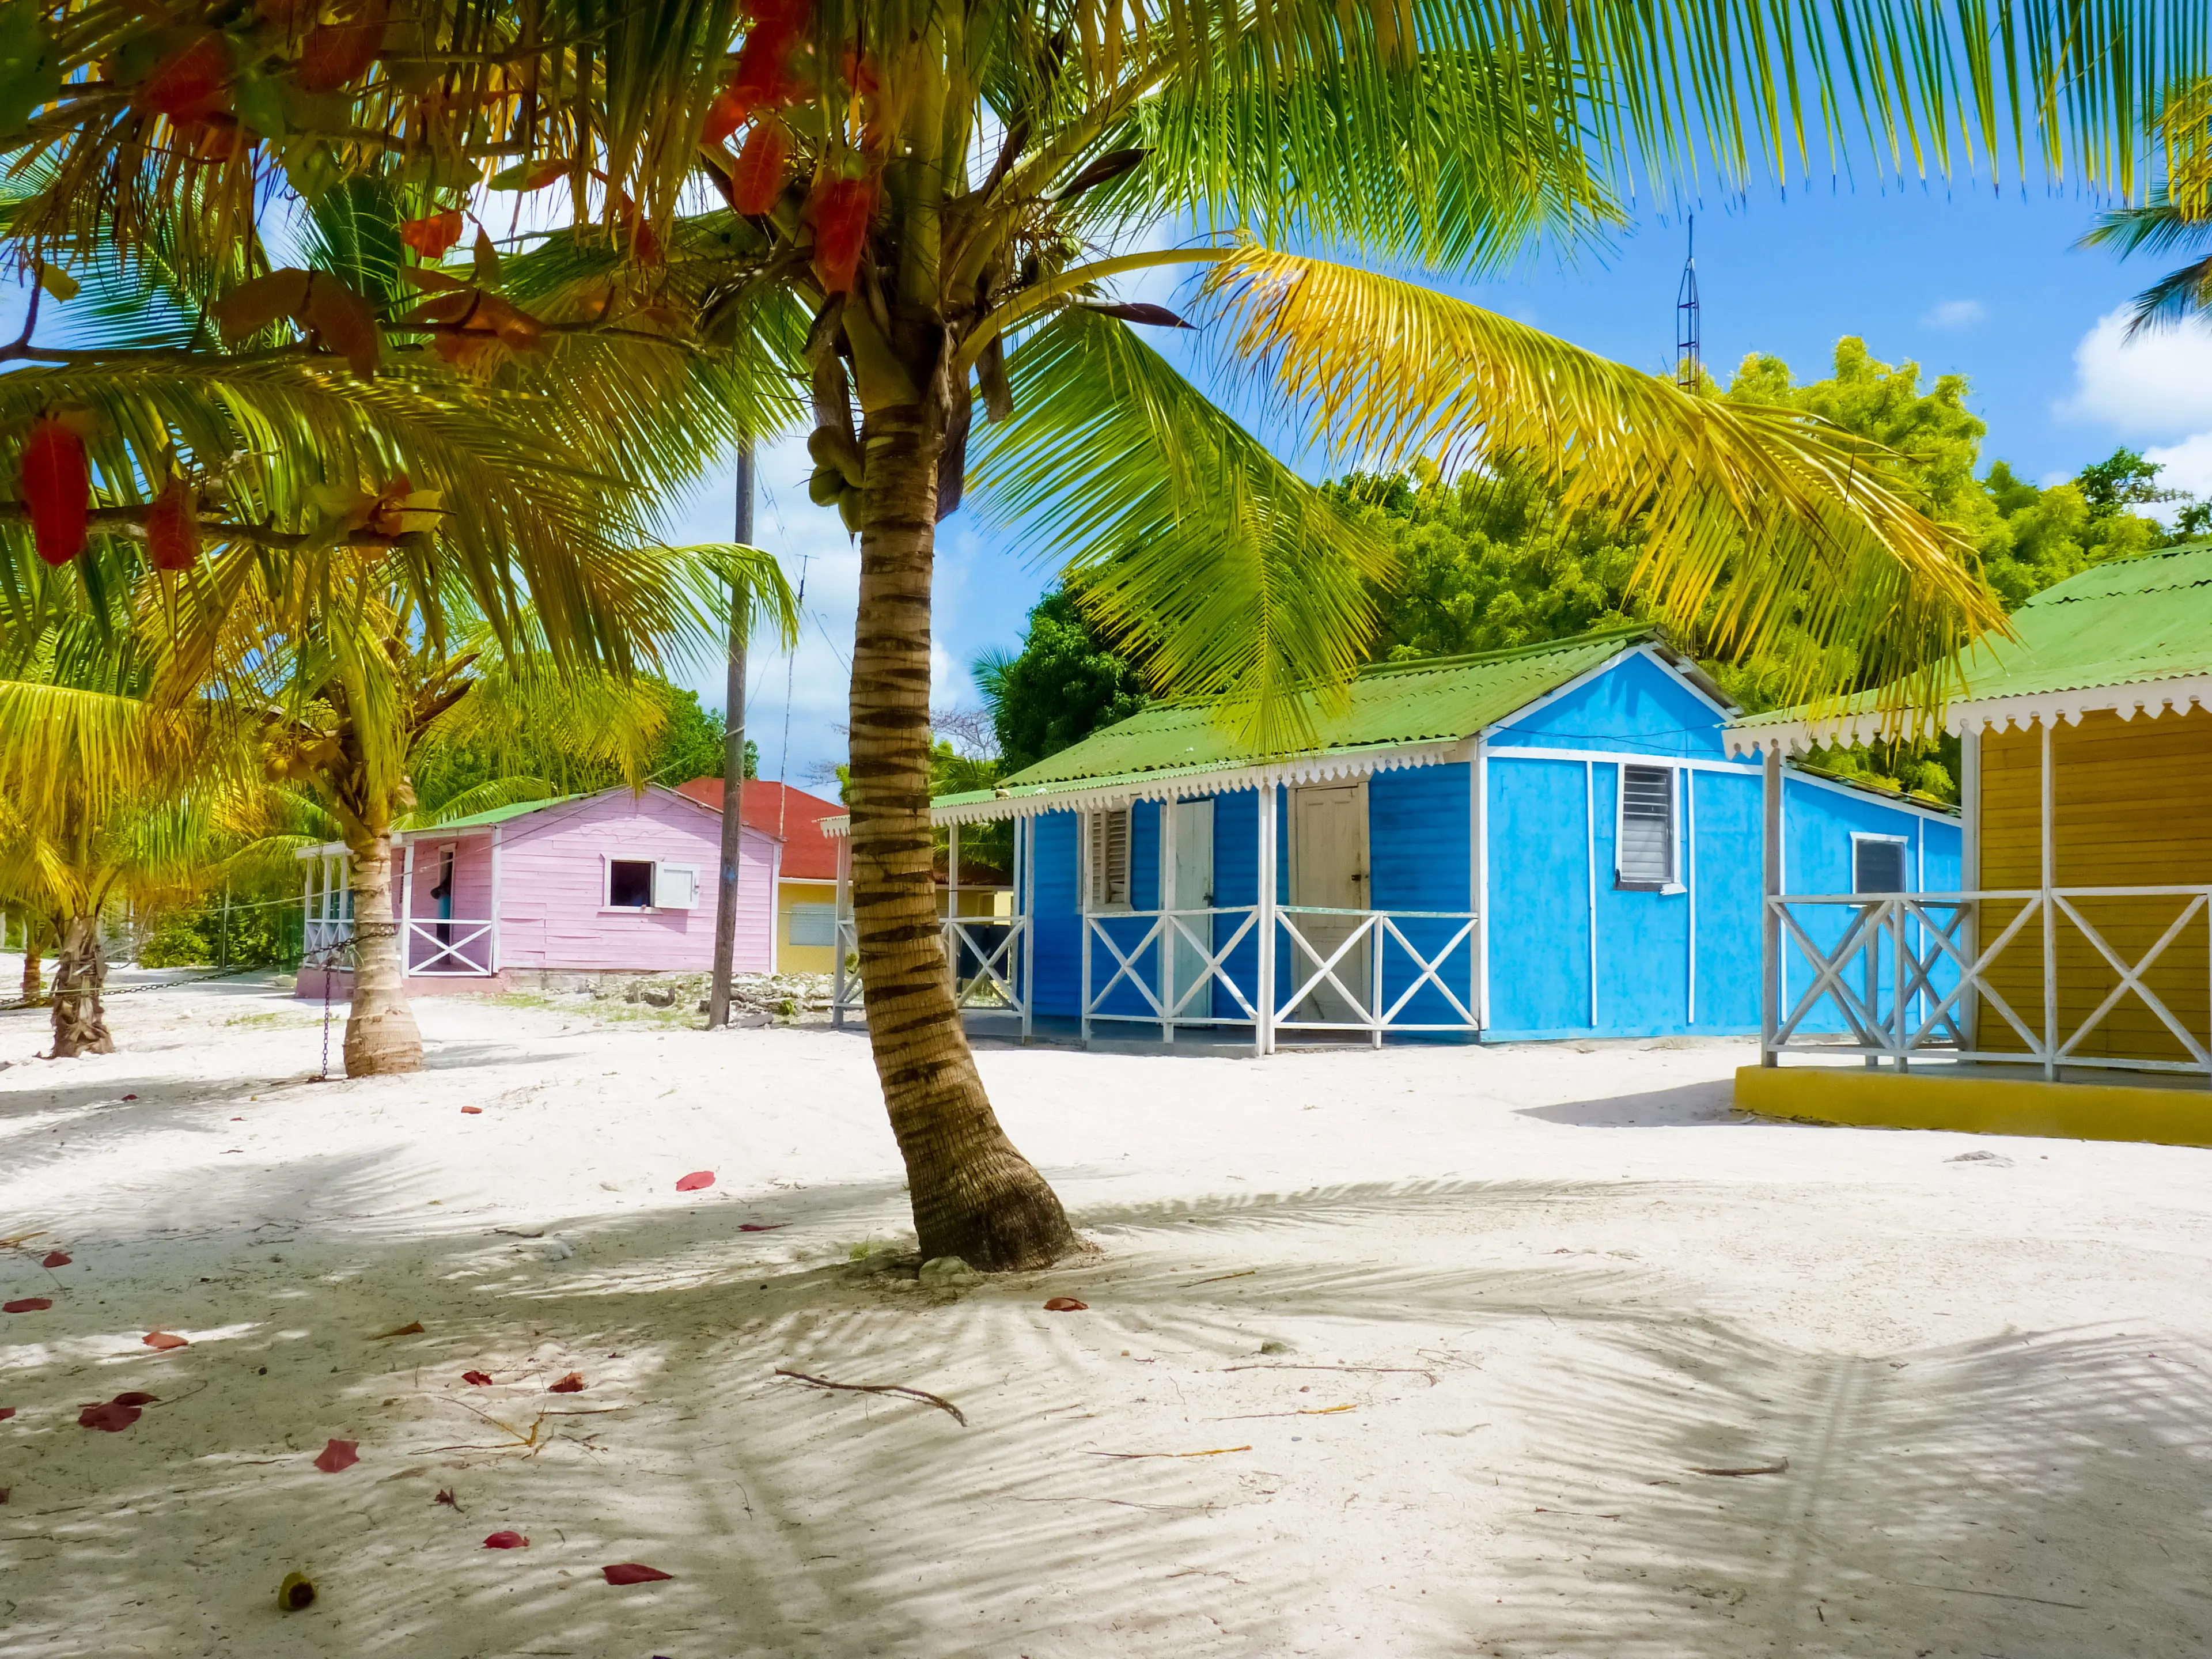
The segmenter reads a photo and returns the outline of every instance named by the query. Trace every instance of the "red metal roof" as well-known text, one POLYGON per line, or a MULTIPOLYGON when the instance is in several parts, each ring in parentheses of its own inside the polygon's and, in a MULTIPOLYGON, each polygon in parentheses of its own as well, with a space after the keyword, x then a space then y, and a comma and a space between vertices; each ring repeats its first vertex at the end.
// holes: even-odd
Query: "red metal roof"
MULTIPOLYGON (((821 821, 844 817, 845 806, 783 784, 756 780, 744 783, 740 813, 745 825, 784 841, 781 874, 786 878, 831 881, 836 878, 837 842, 820 830, 821 821)), ((693 780, 678 786, 678 793, 719 811, 722 805, 724 780, 712 777, 693 780)))

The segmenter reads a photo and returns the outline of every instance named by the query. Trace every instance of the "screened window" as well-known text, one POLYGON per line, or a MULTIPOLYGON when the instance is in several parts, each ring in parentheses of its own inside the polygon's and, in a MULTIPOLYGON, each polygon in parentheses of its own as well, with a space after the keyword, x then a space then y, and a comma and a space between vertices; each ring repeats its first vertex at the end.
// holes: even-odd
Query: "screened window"
POLYGON ((1621 887, 1658 888, 1672 884, 1675 878, 1675 848, 1674 792, 1676 773, 1672 768, 1626 765, 1621 768, 1617 879, 1621 887))
POLYGON ((653 904, 654 864, 648 860, 610 860, 607 903, 610 908, 647 908, 653 904))
POLYGON ((1853 843, 1853 892, 1863 894, 1900 893, 1907 890, 1906 841, 1900 838, 1855 836, 1853 843))
POLYGON ((1124 807, 1089 814, 1088 825, 1089 908, 1093 910, 1127 908, 1130 904, 1129 869, 1130 809, 1124 807))
POLYGON ((835 945, 836 910, 835 903, 795 903, 790 908, 787 941, 793 946, 830 947, 835 945))

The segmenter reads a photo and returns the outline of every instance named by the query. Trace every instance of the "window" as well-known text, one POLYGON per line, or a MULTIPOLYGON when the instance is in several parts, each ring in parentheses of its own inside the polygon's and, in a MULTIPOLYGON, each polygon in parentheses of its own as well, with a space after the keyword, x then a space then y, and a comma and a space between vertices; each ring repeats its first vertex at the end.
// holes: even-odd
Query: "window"
POLYGON ((1617 887, 1656 890, 1673 886, 1676 879, 1674 789, 1676 772, 1671 768, 1626 765, 1621 767, 1617 845, 1617 887))
POLYGON ((1129 867, 1130 809, 1125 806, 1088 815, 1088 908, 1094 910, 1128 908, 1130 902, 1129 867))
POLYGON ((793 946, 835 947, 836 909, 835 903, 794 903, 790 907, 787 943, 793 946))
POLYGON ((1860 894, 1889 894, 1907 891, 1907 842, 1904 838, 1853 835, 1853 892, 1860 894))
POLYGON ((654 866, 651 861, 616 860, 609 862, 607 904, 609 908, 646 908, 652 904, 654 866))

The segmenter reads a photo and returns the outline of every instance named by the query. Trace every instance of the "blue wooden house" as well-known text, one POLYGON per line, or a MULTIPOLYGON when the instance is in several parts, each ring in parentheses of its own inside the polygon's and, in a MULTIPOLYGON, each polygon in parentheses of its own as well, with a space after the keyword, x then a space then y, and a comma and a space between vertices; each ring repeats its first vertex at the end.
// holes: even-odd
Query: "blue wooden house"
MULTIPOLYGON (((1647 629, 1584 636, 1513 651, 1375 666, 1354 680, 1341 714, 1313 710, 1314 748, 1264 759, 1242 750, 1200 702, 1159 704, 1033 766, 991 792, 942 797, 932 805, 939 824, 1017 819, 1013 914, 988 930, 949 941, 962 989, 1034 1016, 1079 1018, 1086 1039, 1104 1024, 1149 1037, 1200 1028, 1247 1034, 1261 1054, 1285 1035, 1522 1039, 1752 1033, 1759 1030, 1763 811, 1760 763, 1727 755, 1723 733, 1733 710, 1717 685, 1647 629)), ((1792 891, 1932 890, 1956 886, 1960 841, 1954 815, 1790 768, 1783 788, 1789 881, 1792 891)))

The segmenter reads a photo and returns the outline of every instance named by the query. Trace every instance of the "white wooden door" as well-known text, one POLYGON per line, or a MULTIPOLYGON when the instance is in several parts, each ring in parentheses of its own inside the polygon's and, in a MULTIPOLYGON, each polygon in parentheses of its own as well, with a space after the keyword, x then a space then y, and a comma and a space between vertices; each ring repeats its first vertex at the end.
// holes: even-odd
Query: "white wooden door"
MULTIPOLYGON (((1181 911, 1211 909, 1213 904, 1213 800, 1208 799, 1174 802, 1166 810, 1171 813, 1172 866, 1169 872, 1167 908, 1181 911)), ((1207 979, 1205 964, 1212 950, 1213 930, 1212 916, 1183 916, 1175 926, 1175 948, 1170 955, 1170 1003, 1185 1018, 1209 1018, 1212 1012, 1210 990, 1199 990, 1182 1004, 1182 995, 1207 979)))
MULTIPOLYGON (((1367 792, 1364 783, 1299 787, 1292 794, 1291 904, 1339 911, 1365 911, 1369 906, 1367 856, 1367 792)), ((1326 981, 1303 1001, 1292 1018, 1334 1021, 1366 1019, 1370 971, 1369 945, 1363 940, 1331 970, 1351 996, 1350 1000, 1326 981)), ((1358 916, 1304 914, 1290 918, 1312 949, 1313 955, 1292 947, 1289 965, 1291 989, 1306 981, 1361 923, 1358 916)))

